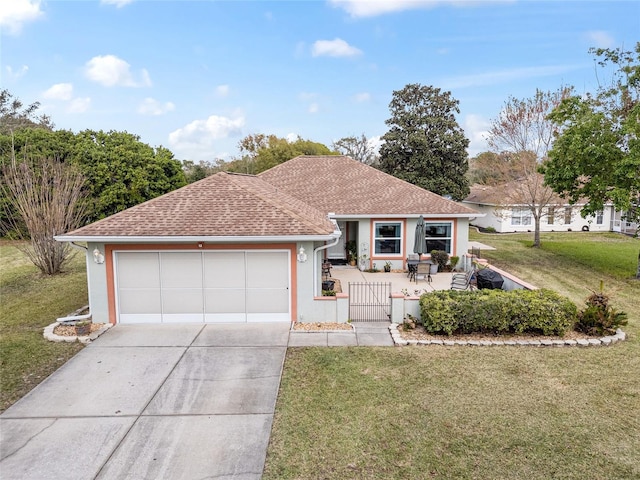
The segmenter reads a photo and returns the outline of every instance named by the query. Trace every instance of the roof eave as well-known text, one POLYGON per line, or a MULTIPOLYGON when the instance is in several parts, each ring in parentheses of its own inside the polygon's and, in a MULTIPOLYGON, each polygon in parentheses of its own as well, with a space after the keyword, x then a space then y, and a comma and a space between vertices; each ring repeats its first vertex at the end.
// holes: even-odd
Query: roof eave
POLYGON ((295 235, 273 236, 110 236, 64 235, 53 236, 55 240, 61 242, 82 242, 105 243, 118 243, 122 244, 135 243, 181 243, 200 242, 216 244, 229 243, 271 243, 282 242, 286 243, 302 241, 327 241, 332 240, 340 236, 340 231, 329 234, 319 235, 295 235))

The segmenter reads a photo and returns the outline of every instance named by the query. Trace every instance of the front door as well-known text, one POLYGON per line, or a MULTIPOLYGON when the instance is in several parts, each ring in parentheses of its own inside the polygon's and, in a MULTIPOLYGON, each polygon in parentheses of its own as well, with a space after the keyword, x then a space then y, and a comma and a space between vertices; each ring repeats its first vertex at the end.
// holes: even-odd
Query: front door
POLYGON ((346 222, 342 221, 338 221, 338 226, 342 234, 339 239, 337 244, 327 249, 327 259, 346 260, 345 242, 346 230, 346 222))

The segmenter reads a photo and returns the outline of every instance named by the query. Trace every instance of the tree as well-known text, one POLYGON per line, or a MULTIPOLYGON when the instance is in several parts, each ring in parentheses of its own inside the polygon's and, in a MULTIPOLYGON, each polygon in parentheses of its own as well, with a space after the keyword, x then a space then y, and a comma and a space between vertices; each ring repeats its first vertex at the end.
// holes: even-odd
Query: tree
POLYGON ((389 107, 391 115, 385 122, 391 129, 382 136, 383 143, 380 149, 380 169, 385 172, 440 195, 449 195, 455 200, 460 200, 468 196, 469 190, 466 174, 468 165, 466 150, 469 142, 454 115, 459 113, 458 101, 452 98, 451 92, 443 92, 438 88, 416 84, 408 84, 402 90, 394 91, 389 107))
POLYGON ((606 72, 612 68, 612 80, 609 84, 600 86, 596 93, 569 97, 556 107, 549 117, 556 127, 557 135, 553 148, 549 152, 550 161, 544 166, 545 181, 556 191, 568 196, 571 200, 586 199, 587 203, 582 210, 583 216, 603 210, 605 203, 611 202, 617 210, 624 211, 628 222, 640 223, 640 41, 633 52, 616 49, 590 49, 597 59, 597 66, 606 72))
POLYGON ((541 220, 555 210, 552 206, 564 204, 549 186, 545 186, 543 177, 538 173, 539 164, 545 162, 553 140, 553 123, 546 117, 571 92, 570 88, 561 88, 554 92, 543 92, 538 89, 533 97, 525 99, 508 98, 497 118, 493 119, 488 134, 488 144, 505 162, 496 162, 492 165, 496 170, 496 177, 505 181, 512 181, 504 191, 504 204, 497 208, 503 212, 505 205, 516 205, 531 212, 534 223, 534 238, 533 247, 539 247, 541 243, 540 236, 540 226, 541 220))
POLYGON ((368 165, 371 165, 377 162, 378 155, 374 147, 369 139, 363 133, 360 137, 352 136, 344 137, 332 143, 332 148, 336 151, 368 165))
POLYGON ((10 134, 19 128, 34 127, 45 128, 49 130, 53 130, 53 124, 48 116, 44 115, 36 116, 36 112, 40 106, 40 102, 35 102, 23 108, 23 104, 19 99, 14 97, 7 89, 3 89, 0 93, 0 134, 10 134))
POLYGON ((214 162, 212 162, 201 160, 197 163, 191 160, 182 160, 182 169, 184 173, 186 182, 188 183, 192 183, 207 177, 221 170, 221 166, 224 165, 224 160, 218 159, 214 162))
POLYGON ((90 221, 101 219, 125 209, 156 197, 180 187, 186 184, 181 162, 173 158, 173 152, 163 147, 154 148, 140 141, 139 136, 124 132, 110 131, 110 132, 86 130, 76 134, 72 154, 72 162, 78 164, 83 174, 87 177, 91 204, 90 221))
POLYGON ((84 178, 77 167, 51 158, 16 160, 15 154, 11 160, 3 169, 2 193, 10 205, 19 215, 27 229, 29 235, 22 235, 20 227, 13 230, 21 240, 29 240, 29 247, 19 247, 42 272, 49 275, 60 273, 64 265, 70 257, 70 247, 68 243, 55 241, 53 237, 81 226, 86 212, 84 178))
POLYGON ((252 134, 241 140, 238 145, 242 156, 223 165, 222 168, 227 171, 252 174, 258 174, 275 166, 300 155, 328 155, 334 153, 323 144, 299 138, 294 141, 272 135, 252 134))

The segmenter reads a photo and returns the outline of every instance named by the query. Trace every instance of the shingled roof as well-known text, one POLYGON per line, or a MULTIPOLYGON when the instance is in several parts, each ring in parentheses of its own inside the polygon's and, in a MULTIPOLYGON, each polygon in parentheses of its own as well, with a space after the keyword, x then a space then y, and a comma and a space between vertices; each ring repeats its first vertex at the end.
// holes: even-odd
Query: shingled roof
POLYGON ((471 209, 402 180, 346 156, 299 156, 259 174, 260 178, 321 211, 338 215, 366 215, 373 216, 396 215, 418 215, 423 214, 461 216, 477 216, 477 212, 471 209))
POLYGON ((71 232, 56 237, 61 240, 89 237, 245 237, 328 236, 334 232, 334 225, 326 215, 253 175, 232 174, 221 172, 71 232))

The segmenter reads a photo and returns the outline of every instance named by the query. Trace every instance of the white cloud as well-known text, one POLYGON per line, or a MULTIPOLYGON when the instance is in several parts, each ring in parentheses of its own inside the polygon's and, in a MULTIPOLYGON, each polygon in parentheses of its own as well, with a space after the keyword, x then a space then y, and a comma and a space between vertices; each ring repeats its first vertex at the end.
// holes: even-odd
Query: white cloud
POLYGON ((227 97, 230 91, 230 89, 229 85, 225 84, 223 85, 218 85, 216 88, 216 94, 220 97, 227 97))
POLYGON ((511 3, 515 0, 487 0, 483 1, 475 0, 329 0, 329 3, 338 8, 342 8, 353 17, 371 17, 396 12, 409 10, 433 8, 439 5, 470 6, 476 6, 483 3, 507 2, 511 3))
POLYGON ((313 114, 318 112, 319 111, 319 107, 318 103, 314 103, 316 102, 312 103, 311 103, 308 108, 308 113, 309 113, 313 114))
POLYGON ((41 9, 41 0, 5 0, 0 3, 0 31, 5 31, 11 35, 15 35, 20 33, 24 24, 38 19, 44 15, 41 9))
POLYGON ((293 133, 289 133, 285 136, 286 140, 290 143, 293 143, 300 139, 300 136, 297 134, 293 133))
POLYGON ((7 65, 5 68, 6 74, 8 79, 9 78, 15 80, 20 78, 26 74, 28 72, 29 68, 27 65, 23 65, 15 71, 11 66, 7 65))
POLYGON ((488 150, 487 137, 488 139, 488 132, 491 126, 490 121, 479 115, 473 114, 469 114, 464 117, 463 124, 463 128, 467 137, 470 141, 469 152, 469 156, 473 157, 480 153, 488 150))
POLYGON ((549 66, 525 67, 511 69, 494 71, 467 75, 458 76, 444 79, 441 83, 447 85, 447 89, 475 87, 511 82, 519 80, 560 75, 583 67, 578 65, 553 65, 549 66))
POLYGON ((611 35, 604 31, 587 31, 587 37, 589 41, 594 43, 593 47, 598 48, 612 48, 615 44, 615 40, 611 35))
POLYGON ((148 72, 144 69, 141 70, 137 81, 134 77, 130 69, 130 64, 114 55, 95 56, 85 64, 85 74, 89 79, 108 87, 117 86, 136 87, 151 86, 151 81, 148 72))
POLYGON ((350 45, 345 41, 339 38, 332 40, 319 40, 315 42, 312 47, 312 56, 316 57, 319 56, 344 57, 349 57, 358 55, 363 52, 357 48, 350 45))
POLYGON ((384 142, 381 138, 381 136, 372 136, 367 139, 367 143, 369 147, 370 148, 376 152, 376 155, 379 151, 380 147, 384 142))
POLYGON ((78 97, 80 98, 75 98, 70 102, 66 112, 73 113, 83 113, 89 109, 92 100, 88 97, 78 97))
POLYGON ((121 8, 126 5, 133 2, 133 0, 101 0, 102 5, 103 4, 116 6, 117 8, 121 8))
POLYGON ((245 121, 244 117, 230 118, 216 115, 212 115, 204 120, 195 120, 181 128, 177 129, 169 134, 169 143, 176 151, 179 150, 182 157, 196 159, 212 158, 216 154, 214 150, 214 140, 219 140, 241 135, 245 121))
POLYGON ((361 92, 354 95, 353 100, 358 103, 366 103, 371 101, 371 95, 367 92, 361 92))
POLYGON ((171 102, 165 102, 164 104, 153 98, 147 96, 138 107, 137 112, 143 115, 150 115, 159 116, 174 110, 176 106, 171 102))
POLYGON ((72 99, 73 95, 73 85, 70 83, 58 83, 60 84, 55 84, 48 89, 42 94, 43 98, 47 99, 56 100, 63 100, 67 101, 72 99))

